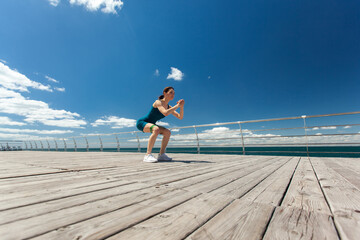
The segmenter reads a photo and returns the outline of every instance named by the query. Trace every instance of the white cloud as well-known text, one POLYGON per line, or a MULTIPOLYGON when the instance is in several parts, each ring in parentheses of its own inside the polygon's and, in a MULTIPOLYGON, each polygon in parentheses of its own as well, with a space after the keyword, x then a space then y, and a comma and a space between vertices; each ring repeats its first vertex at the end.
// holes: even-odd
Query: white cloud
POLYGON ((59 0, 48 0, 51 5, 56 7, 59 3, 61 1, 59 0))
POLYGON ((160 76, 159 70, 157 69, 156 68, 154 75, 158 77, 159 76, 160 76))
POLYGON ((84 136, 97 136, 101 134, 99 133, 88 133, 86 134, 82 133, 79 135, 84 136))
MULTIPOLYGON (((49 107, 47 103, 41 101, 26 99, 21 95, 17 93, 7 90, 7 96, 14 96, 12 97, 6 97, 0 96, 0 112, 9 114, 13 114, 25 117, 25 122, 32 123, 39 122, 45 125, 63 127, 70 127, 79 128, 87 123, 83 120, 74 119, 81 116, 78 114, 63 110, 56 110, 49 107)), ((0 88, 0 92, 4 89, 0 88)))
POLYGON ((0 59, 0 63, 1 62, 5 64, 7 64, 7 61, 6 61, 2 59, 0 59))
POLYGON ((214 128, 209 130, 205 130, 204 133, 221 133, 228 132, 230 129, 226 127, 216 127, 214 128))
POLYGON ((348 129, 352 127, 350 126, 344 126, 344 129, 348 129))
POLYGON ((51 82, 58 83, 60 82, 55 79, 48 76, 46 76, 44 77, 50 81, 51 82))
POLYGON ((65 92, 65 88, 59 88, 55 87, 54 89, 61 92, 65 92))
POLYGON ((338 129, 337 128, 336 126, 330 126, 328 127, 321 127, 321 129, 326 130, 338 129))
POLYGON ((23 96, 17 91, 24 92, 28 92, 28 87, 49 91, 49 89, 52 91, 49 86, 45 86, 29 79, 24 75, 10 68, 2 63, 0 63, 0 113, 13 114, 25 117, 24 121, 30 123, 40 122, 45 125, 63 127, 83 128, 81 127, 87 123, 84 120, 78 119, 81 115, 63 110, 57 110, 50 108, 48 104, 44 102, 30 99, 23 96))
POLYGON ((90 124, 94 127, 106 125, 111 126, 111 128, 115 129, 129 127, 135 127, 136 125, 136 120, 132 119, 121 118, 114 116, 112 116, 106 117, 105 116, 97 120, 93 123, 90 124))
MULTIPOLYGON (((0 132, 0 139, 3 139, 3 141, 1 142, 3 146, 6 146, 6 140, 15 140, 28 141, 32 141, 49 140, 54 138, 54 136, 42 136, 27 134, 6 133, 4 133, 0 132)), ((15 143, 11 144, 11 142, 9 142, 9 145, 20 145, 15 143)), ((27 142, 28 146, 29 149, 30 147, 30 146, 29 142, 27 142)), ((32 142, 33 146, 34 147, 35 147, 34 142, 32 142)), ((41 147, 39 143, 38 142, 38 147, 41 147)), ((46 144, 45 142, 42 143, 46 144)), ((65 139, 67 140, 66 137, 65 139)), ((25 147, 24 144, 23 146, 25 147)), ((44 146, 45 148, 45 145, 44 146)))
MULTIPOLYGON (((63 118, 64 119, 48 119, 34 120, 32 118, 32 121, 38 121, 44 124, 44 125, 61 127, 80 128, 85 128, 81 126, 88 124, 83 120, 73 119, 70 114, 74 114, 76 113, 66 112, 67 111, 61 110, 52 110, 55 111, 64 111, 64 113, 69 114, 69 116, 64 115, 63 118)), ((80 115, 76 115, 74 116, 78 116, 80 115)), ((54 118, 56 117, 51 116, 54 118)))
POLYGON ((123 3, 121 0, 69 0, 70 3, 76 5, 84 5, 88 11, 96 11, 100 9, 101 9, 102 12, 107 13, 111 13, 115 14, 117 13, 117 9, 120 10, 122 9, 123 3))
POLYGON ((19 122, 14 121, 7 117, 0 117, 0 125, 5 125, 18 126, 22 126, 27 125, 25 124, 27 123, 19 122))
POLYGON ((23 98, 21 99, 25 98, 19 93, 9 90, 8 90, 5 88, 0 87, 0 98, 23 98))
MULTIPOLYGON (((18 140, 33 139, 35 140, 39 138, 40 137, 24 134, 12 134, 4 133, 0 133, 0 139, 9 140, 18 140)), ((1 145, 6 146, 6 143, 4 142, 1 143, 3 144, 1 145)))
POLYGON ((47 91, 52 92, 52 90, 50 86, 46 86, 40 83, 33 81, 32 81, 25 76, 14 69, 10 69, 9 67, 4 64, 0 62, 0 86, 2 86, 8 89, 21 91, 22 92, 29 92, 28 89, 29 87, 40 90, 44 90, 47 91))
POLYGON ((177 81, 181 81, 183 79, 184 75, 184 73, 182 73, 179 69, 172 67, 171 68, 171 73, 168 74, 167 79, 173 79, 177 81))
POLYGON ((0 132, 15 133, 26 133, 43 134, 58 134, 73 133, 73 131, 69 130, 44 130, 26 129, 16 129, 4 128, 0 128, 0 132))
POLYGON ((337 129, 337 127, 335 126, 331 126, 327 127, 319 127, 321 128, 317 127, 309 128, 306 130, 330 130, 337 129))
POLYGON ((163 127, 170 126, 169 123, 160 121, 156 122, 156 125, 163 126, 163 127))

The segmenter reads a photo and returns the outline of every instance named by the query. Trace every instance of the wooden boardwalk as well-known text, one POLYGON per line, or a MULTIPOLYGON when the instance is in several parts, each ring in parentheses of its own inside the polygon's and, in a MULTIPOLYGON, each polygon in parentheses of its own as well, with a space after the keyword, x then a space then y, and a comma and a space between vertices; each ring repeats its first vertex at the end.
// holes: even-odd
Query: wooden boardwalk
POLYGON ((213 239, 217 240, 228 239, 360 239, 360 159, 338 158, 321 158, 258 156, 180 154, 170 154, 175 160, 171 162, 142 163, 143 154, 135 153, 105 153, 35 152, 24 151, 20 152, 0 152, 0 239, 122 239, 157 239, 213 239))

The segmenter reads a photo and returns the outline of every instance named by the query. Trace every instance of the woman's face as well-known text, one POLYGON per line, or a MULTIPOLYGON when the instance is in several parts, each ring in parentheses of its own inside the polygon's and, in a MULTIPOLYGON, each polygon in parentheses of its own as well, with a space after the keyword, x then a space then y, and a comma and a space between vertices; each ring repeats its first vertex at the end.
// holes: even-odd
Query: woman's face
POLYGON ((167 99, 173 100, 174 98, 175 93, 174 89, 170 89, 167 93, 165 93, 167 99))

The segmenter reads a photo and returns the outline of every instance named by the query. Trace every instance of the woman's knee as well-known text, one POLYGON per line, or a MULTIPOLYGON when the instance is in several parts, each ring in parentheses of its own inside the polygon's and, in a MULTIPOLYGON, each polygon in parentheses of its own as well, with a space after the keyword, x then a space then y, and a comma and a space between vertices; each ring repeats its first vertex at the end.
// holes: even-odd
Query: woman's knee
POLYGON ((160 128, 156 126, 155 125, 152 129, 152 133, 158 135, 160 132, 160 128))
POLYGON ((167 129, 163 129, 162 134, 165 136, 170 136, 171 135, 171 131, 167 129))

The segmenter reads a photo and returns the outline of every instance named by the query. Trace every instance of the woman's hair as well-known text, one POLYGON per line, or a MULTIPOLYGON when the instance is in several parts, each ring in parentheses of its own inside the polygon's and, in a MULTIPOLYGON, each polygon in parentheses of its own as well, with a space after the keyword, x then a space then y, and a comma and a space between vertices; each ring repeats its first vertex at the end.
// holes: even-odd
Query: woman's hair
POLYGON ((170 92, 168 91, 172 89, 174 90, 174 88, 172 87, 166 87, 163 91, 163 95, 159 96, 158 100, 159 99, 160 100, 164 98, 164 93, 170 92))

